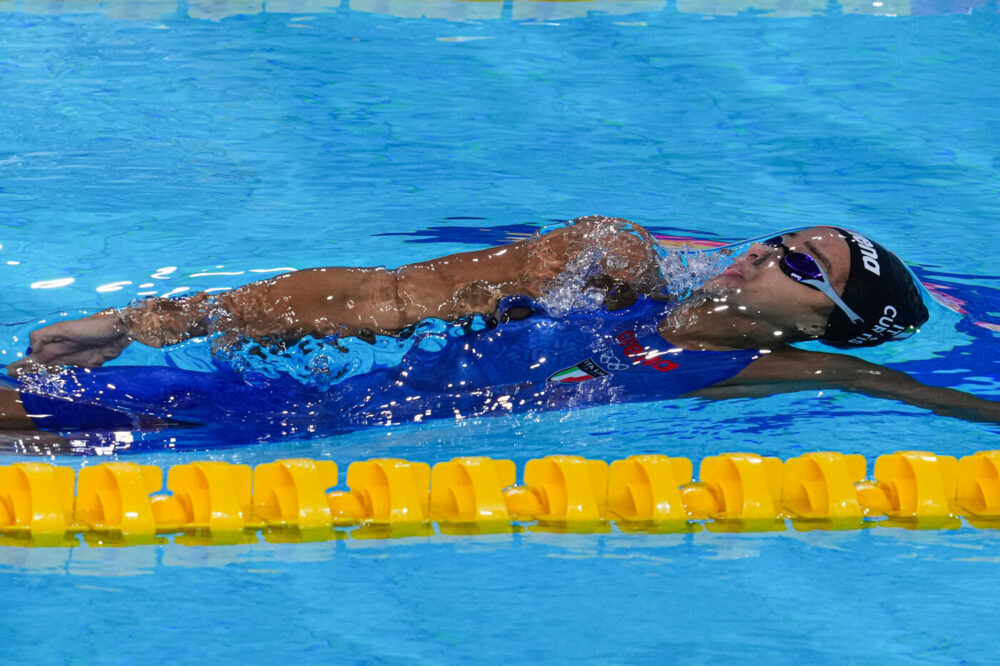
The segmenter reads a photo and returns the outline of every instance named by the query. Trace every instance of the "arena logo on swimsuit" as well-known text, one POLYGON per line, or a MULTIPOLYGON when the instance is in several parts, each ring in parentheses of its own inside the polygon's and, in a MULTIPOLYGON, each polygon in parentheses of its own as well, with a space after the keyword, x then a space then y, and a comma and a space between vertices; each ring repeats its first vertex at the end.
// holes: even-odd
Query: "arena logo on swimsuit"
POLYGON ((633 330, 629 330, 617 336, 618 342, 626 356, 631 359, 643 358, 640 364, 649 366, 661 372, 668 372, 677 368, 678 364, 670 360, 655 355, 655 352, 650 352, 643 346, 638 341, 633 330))

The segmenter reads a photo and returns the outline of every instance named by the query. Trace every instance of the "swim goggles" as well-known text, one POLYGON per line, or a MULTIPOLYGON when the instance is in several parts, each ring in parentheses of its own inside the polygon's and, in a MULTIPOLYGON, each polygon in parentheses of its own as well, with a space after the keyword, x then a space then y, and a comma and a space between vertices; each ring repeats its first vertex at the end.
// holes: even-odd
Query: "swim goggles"
POLYGON ((851 322, 856 324, 864 322, 863 318, 850 308, 833 289, 828 278, 822 268, 811 255, 802 252, 792 251, 785 245, 783 236, 777 236, 766 240, 760 241, 762 245, 785 251, 778 265, 786 275, 796 281, 819 291, 825 295, 850 318, 851 322))

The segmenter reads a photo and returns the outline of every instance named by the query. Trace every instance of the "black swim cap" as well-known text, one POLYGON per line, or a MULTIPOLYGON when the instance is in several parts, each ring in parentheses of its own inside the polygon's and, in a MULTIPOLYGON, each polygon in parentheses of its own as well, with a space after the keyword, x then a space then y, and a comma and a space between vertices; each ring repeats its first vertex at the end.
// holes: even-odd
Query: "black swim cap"
POLYGON ((839 308, 835 308, 829 318, 825 332, 819 341, 841 348, 870 347, 889 341, 908 337, 927 321, 929 314, 913 275, 897 256, 879 244, 849 230, 835 228, 848 243, 851 257, 850 271, 842 297, 845 303, 864 320, 856 324, 839 308))

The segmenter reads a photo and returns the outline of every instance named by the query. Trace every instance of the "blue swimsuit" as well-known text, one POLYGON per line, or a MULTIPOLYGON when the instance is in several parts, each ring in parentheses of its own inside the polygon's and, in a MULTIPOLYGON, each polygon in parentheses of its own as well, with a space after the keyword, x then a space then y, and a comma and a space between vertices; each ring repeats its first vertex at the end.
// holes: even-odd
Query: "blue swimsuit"
POLYGON ((59 374, 22 377, 17 384, 25 407, 39 427, 51 431, 142 429, 158 423, 219 426, 235 440, 296 432, 331 434, 370 426, 420 422, 431 419, 470 417, 666 399, 686 395, 734 376, 759 355, 759 351, 691 351, 674 348, 657 334, 657 325, 674 305, 643 297, 624 310, 570 314, 557 318, 548 316, 526 298, 505 299, 496 324, 469 325, 469 321, 439 326, 430 333, 417 332, 405 339, 379 337, 373 348, 392 347, 393 354, 345 369, 356 356, 348 352, 369 344, 352 337, 327 343, 333 363, 322 375, 324 382, 305 381, 293 372, 236 371, 230 363, 218 362, 212 373, 163 366, 109 366, 94 369, 70 368, 59 374), (526 305, 536 311, 522 320, 505 320, 504 309, 526 305))

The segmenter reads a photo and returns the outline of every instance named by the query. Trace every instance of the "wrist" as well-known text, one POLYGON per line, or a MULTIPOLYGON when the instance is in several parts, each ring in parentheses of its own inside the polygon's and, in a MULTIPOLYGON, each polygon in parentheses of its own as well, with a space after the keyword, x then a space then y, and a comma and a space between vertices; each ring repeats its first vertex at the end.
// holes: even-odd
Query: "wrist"
POLYGON ((208 300, 206 294, 199 294, 193 297, 175 300, 154 298, 147 299, 114 311, 123 333, 132 340, 157 348, 177 344, 192 337, 206 334, 208 317, 208 300))

